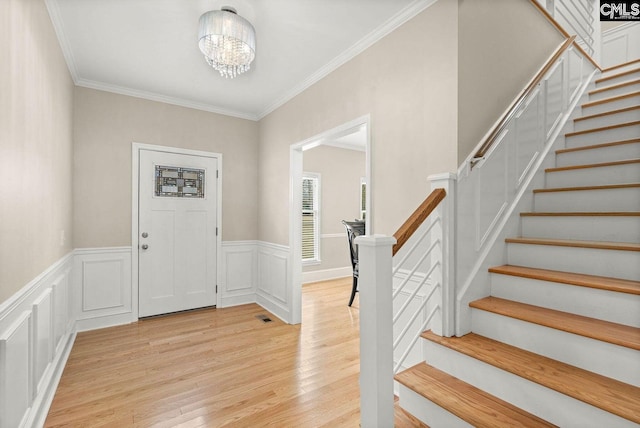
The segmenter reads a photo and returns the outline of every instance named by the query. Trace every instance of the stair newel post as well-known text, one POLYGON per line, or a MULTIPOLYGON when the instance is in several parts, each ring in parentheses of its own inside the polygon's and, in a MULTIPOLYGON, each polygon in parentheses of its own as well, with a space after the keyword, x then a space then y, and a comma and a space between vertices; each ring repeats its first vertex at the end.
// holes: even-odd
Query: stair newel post
POLYGON ((360 404, 362 428, 389 427, 394 426, 393 358, 393 321, 392 298, 392 248, 396 241, 393 237, 374 235, 357 237, 355 241, 358 245, 359 263, 360 341, 360 404))
POLYGON ((443 173, 430 176, 431 191, 440 188, 445 190, 446 196, 434 211, 440 223, 437 233, 433 235, 432 239, 441 239, 441 252, 437 253, 440 258, 440 297, 441 319, 434 323, 432 330, 441 336, 448 337, 455 335, 456 284, 455 277, 455 238, 456 192, 457 175, 452 173, 443 173))

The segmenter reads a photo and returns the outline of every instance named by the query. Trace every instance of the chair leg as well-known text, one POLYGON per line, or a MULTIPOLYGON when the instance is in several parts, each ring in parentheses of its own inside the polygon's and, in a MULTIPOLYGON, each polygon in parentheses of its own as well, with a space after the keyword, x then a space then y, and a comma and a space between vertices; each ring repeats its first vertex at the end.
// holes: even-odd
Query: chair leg
POLYGON ((355 294, 357 291, 357 285, 358 279, 355 275, 353 278, 353 282, 351 294, 348 306, 352 306, 353 301, 355 296, 355 294))

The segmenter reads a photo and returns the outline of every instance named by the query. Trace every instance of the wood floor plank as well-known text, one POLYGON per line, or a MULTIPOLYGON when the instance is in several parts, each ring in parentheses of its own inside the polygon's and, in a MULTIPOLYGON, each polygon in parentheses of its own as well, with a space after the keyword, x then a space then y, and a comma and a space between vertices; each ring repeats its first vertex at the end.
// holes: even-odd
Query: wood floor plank
MULTIPOLYGON (((45 427, 219 427, 223 426, 342 427, 357 427, 359 423, 359 321, 358 298, 350 308, 347 303, 351 288, 351 277, 306 285, 303 289, 303 323, 296 326, 288 325, 256 304, 220 309, 205 309, 144 319, 132 324, 87 332, 78 334, 48 414, 45 427), (255 317, 263 313, 273 320, 265 324, 255 317)), ((424 426, 396 407, 396 427, 417 427, 424 426)))

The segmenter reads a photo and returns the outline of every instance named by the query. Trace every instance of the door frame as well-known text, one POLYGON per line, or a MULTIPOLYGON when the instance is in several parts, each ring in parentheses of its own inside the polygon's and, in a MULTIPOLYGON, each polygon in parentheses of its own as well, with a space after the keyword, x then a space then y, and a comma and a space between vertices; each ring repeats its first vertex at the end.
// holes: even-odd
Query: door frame
POLYGON ((323 145, 324 140, 361 126, 366 126, 366 150, 365 154, 366 188, 366 203, 367 217, 365 234, 369 235, 373 233, 372 187, 371 121, 371 116, 367 114, 321 133, 290 146, 289 217, 289 243, 291 262, 291 286, 289 291, 290 305, 290 324, 300 324, 302 320, 302 257, 301 253, 302 219, 301 215, 302 195, 303 156, 304 151, 323 145))
MULTIPOLYGON (((132 142, 132 189, 131 238, 131 269, 132 305, 132 317, 135 322, 139 317, 139 262, 138 258, 139 238, 139 167, 140 151, 145 150, 168 153, 213 158, 217 160, 218 165, 216 213, 217 217, 216 222, 217 233, 216 238, 216 287, 221 283, 222 249, 222 182, 223 172, 222 154, 218 153, 173 147, 154 145, 132 142)), ((216 295, 216 306, 220 306, 221 302, 221 290, 217 290, 216 295)))

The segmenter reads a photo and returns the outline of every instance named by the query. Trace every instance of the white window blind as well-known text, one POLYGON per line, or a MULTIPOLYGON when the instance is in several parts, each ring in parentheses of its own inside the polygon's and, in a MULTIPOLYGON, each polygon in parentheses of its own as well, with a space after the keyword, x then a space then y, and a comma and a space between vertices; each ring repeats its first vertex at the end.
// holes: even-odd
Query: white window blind
POLYGON ((360 219, 362 220, 366 220, 366 179, 363 177, 361 177, 360 184, 360 219))
POLYGON ((319 206, 319 198, 320 178, 319 174, 308 173, 304 173, 302 185, 302 262, 320 262, 319 249, 319 215, 320 211, 319 206))

